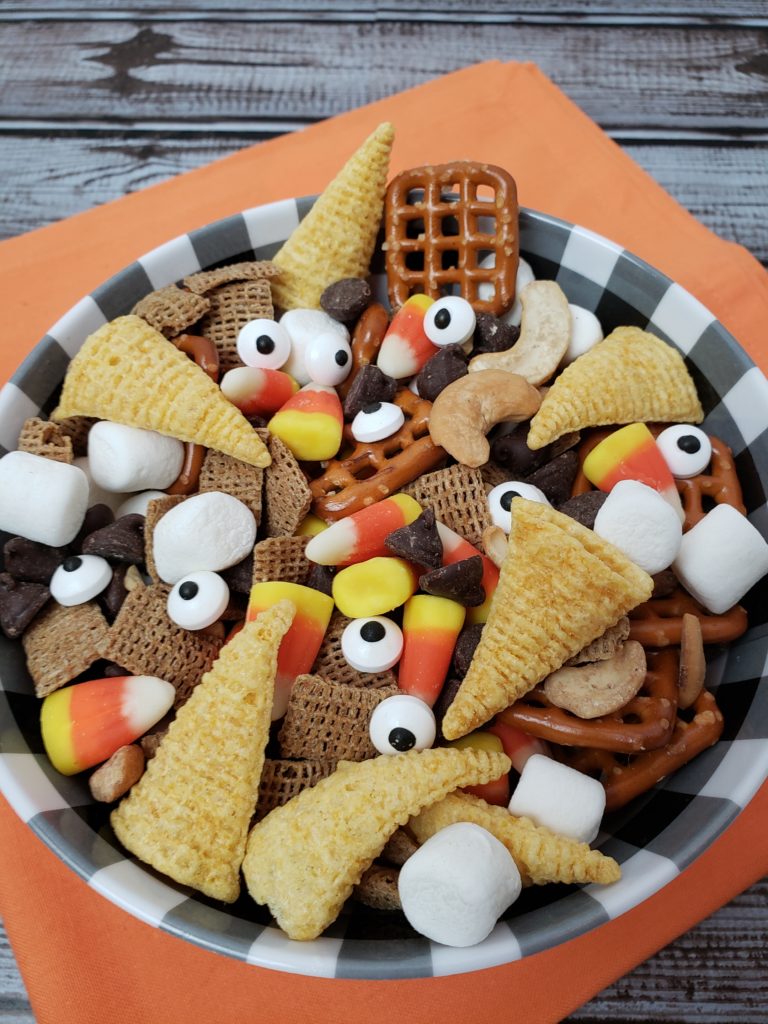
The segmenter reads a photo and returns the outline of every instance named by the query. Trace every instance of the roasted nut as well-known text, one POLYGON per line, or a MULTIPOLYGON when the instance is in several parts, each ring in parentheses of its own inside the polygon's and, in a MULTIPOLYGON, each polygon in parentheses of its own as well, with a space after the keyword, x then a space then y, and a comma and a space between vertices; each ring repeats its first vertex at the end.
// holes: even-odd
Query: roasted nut
POLYGON ((544 693, 553 704, 571 712, 580 718, 591 719, 617 711, 636 695, 642 686, 647 673, 646 656, 642 645, 635 641, 629 641, 610 659, 577 667, 564 667, 551 674, 543 684, 544 693))
POLYGON ((706 672, 706 661, 700 620, 695 614, 685 613, 682 618, 681 645, 678 684, 679 688, 678 699, 678 707, 685 710, 694 704, 703 688, 706 672))
POLYGON ((141 746, 130 744, 121 747, 89 777, 89 785, 93 798, 100 802, 110 803, 120 798, 137 782, 144 772, 145 756, 141 746))

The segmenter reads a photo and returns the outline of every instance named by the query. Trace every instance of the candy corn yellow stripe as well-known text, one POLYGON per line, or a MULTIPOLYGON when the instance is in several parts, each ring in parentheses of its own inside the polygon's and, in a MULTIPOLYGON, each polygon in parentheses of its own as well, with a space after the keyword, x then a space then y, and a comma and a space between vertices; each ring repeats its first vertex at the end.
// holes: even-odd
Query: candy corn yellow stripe
POLYGON ((71 776, 82 769, 76 759, 72 735, 71 703, 72 699, 72 688, 66 688, 48 695, 43 702, 41 712, 41 731, 46 752, 54 767, 63 774, 71 776))

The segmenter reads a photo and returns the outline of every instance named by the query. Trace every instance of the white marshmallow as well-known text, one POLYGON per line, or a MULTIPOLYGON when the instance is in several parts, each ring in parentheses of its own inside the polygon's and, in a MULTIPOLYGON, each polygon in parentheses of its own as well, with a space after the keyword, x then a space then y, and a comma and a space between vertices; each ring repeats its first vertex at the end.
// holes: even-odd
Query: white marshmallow
POLYGON ((89 486, 87 478, 80 468, 26 452, 14 451, 0 459, 0 530, 51 546, 64 546, 72 541, 81 527, 88 505, 89 486))
POLYGON ((128 497, 118 505, 115 511, 115 517, 116 519, 129 514, 138 514, 146 517, 149 502, 156 499, 165 498, 168 496, 165 492, 157 490, 147 490, 128 497))
POLYGON ((594 532, 617 547, 632 561, 651 575, 669 567, 679 551, 682 537, 682 526, 678 514, 668 501, 656 490, 636 480, 622 480, 614 486, 597 514, 594 525, 594 532))
POLYGON ((107 491, 97 484, 93 478, 87 456, 80 456, 75 458, 73 464, 82 470, 88 481, 89 492, 88 501, 88 508, 98 504, 106 505, 115 513, 117 518, 116 510, 124 502, 126 495, 119 493, 107 491))
POLYGON ((602 327, 598 319, 593 312, 577 305, 568 303, 571 314, 571 333, 568 347, 560 365, 564 366, 568 365, 581 355, 588 351, 604 338, 602 327))
POLYGON ((164 489, 172 484, 178 476, 184 460, 184 445, 181 441, 152 431, 107 421, 100 421, 91 428, 88 438, 88 455, 90 470, 93 480, 106 491, 123 493, 148 489, 164 489))
POLYGON ((406 862, 400 870, 398 888, 404 914, 414 928, 429 939, 449 946, 466 947, 482 941, 490 934, 500 916, 520 895, 521 880, 518 868, 506 847, 492 834, 474 823, 458 822, 441 830, 427 840, 406 862))
MULTIPOLYGON (((525 259, 519 258, 516 280, 515 301, 512 307, 499 318, 507 323, 519 327, 522 317, 522 305, 520 301, 520 294, 526 286, 536 279, 531 267, 525 259)), ((488 283, 481 283, 478 287, 478 298, 485 300, 493 298, 494 294, 494 286, 488 283)), ((495 267, 495 253, 491 253, 481 261, 480 268, 495 267)))
POLYGON ((343 324, 333 319, 322 310, 304 309, 295 309, 285 312, 278 323, 287 333, 291 342, 291 355, 281 369, 291 376, 302 386, 310 382, 310 374, 305 364, 305 349, 314 338, 322 334, 332 334, 348 345, 349 340, 349 331, 343 324))
POLYGON ((590 844, 597 836, 605 807, 605 790, 599 781, 541 754, 534 754, 527 760, 508 806, 512 815, 530 818, 537 825, 544 826, 557 833, 590 844))
POLYGON ((721 504, 713 509, 688 532, 684 535, 678 555, 673 564, 673 570, 684 587, 713 614, 721 614, 737 603, 768 571, 768 543, 746 517, 729 505, 721 504))
POLYGON ((167 583, 174 584, 187 575, 198 570, 220 571, 238 563, 252 551, 256 535, 256 522, 252 512, 241 502, 225 492, 212 491, 194 495, 173 508, 158 521, 153 533, 153 554, 158 574, 167 583))

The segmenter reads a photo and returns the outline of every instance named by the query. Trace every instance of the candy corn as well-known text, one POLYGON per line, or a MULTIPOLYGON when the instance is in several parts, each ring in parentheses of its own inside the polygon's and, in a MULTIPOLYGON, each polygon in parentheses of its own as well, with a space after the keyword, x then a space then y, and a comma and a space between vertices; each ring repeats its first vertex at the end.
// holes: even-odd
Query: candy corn
POLYGON ((416 573, 410 564, 403 559, 391 557, 377 557, 345 567, 334 576, 332 587, 334 601, 343 614, 352 619, 381 615, 393 610, 406 602, 416 590, 418 581, 416 573))
POLYGON ((291 376, 281 370, 247 366, 232 368, 225 374, 220 383, 221 391, 245 416, 270 416, 277 412, 298 390, 298 384, 291 376))
POLYGON ((283 638, 278 652, 272 720, 276 721, 284 715, 295 679, 299 675, 309 672, 316 658, 324 637, 333 610, 334 600, 317 590, 299 584, 284 582, 265 582, 255 584, 251 590, 246 617, 246 621, 251 621, 268 608, 287 598, 297 609, 289 630, 283 638))
POLYGON ((309 513, 301 522, 295 531, 295 536, 314 537, 318 534, 328 529, 328 524, 314 513, 309 513))
POLYGON ((132 743, 162 718, 174 703, 176 692, 172 684, 153 676, 121 676, 88 681, 55 691, 44 699, 41 711, 41 731, 46 752, 53 766, 64 775, 72 775, 105 761, 122 746, 132 743))
POLYGON ((609 492, 618 481, 629 479, 639 481, 656 490, 677 510, 682 521, 684 517, 680 499, 675 483, 666 461, 653 436, 645 423, 633 423, 616 430, 597 445, 585 458, 583 465, 585 476, 600 490, 609 492))
POLYGON ((403 619, 404 650, 399 666, 398 683, 401 690, 421 699, 431 707, 437 700, 446 678, 458 635, 464 623, 466 609, 450 599, 428 595, 416 595, 405 604, 403 619))
POLYGON ((334 523, 326 530, 311 540, 306 549, 306 558, 323 565, 345 566, 388 554, 384 542, 390 533, 413 522, 422 514, 422 508, 414 498, 405 494, 397 494, 360 510, 345 518, 334 523))
POLYGON ((437 528, 443 547, 443 565, 449 565, 480 554, 483 561, 483 573, 481 584, 485 591, 486 598, 483 604, 467 610, 467 620, 470 624, 483 623, 487 620, 493 594, 499 581, 499 571, 492 561, 475 547, 459 535, 438 521, 437 528))
MULTIPOLYGON (((510 798, 510 786, 508 773, 504 773, 497 779, 486 783, 468 787, 464 787, 464 791, 473 795, 483 800, 487 803, 506 807, 510 798)), ((462 749, 468 748, 503 753, 507 753, 500 738, 490 730, 478 730, 458 739, 451 741, 446 745, 462 749)))
POLYGON ((515 770, 520 773, 529 757, 536 753, 551 757, 551 750, 545 741, 529 735, 514 725, 504 721, 504 711, 490 725, 486 726, 485 731, 498 737, 503 746, 503 751, 510 759, 515 770))
POLYGON ((333 387, 310 383, 292 396, 272 418, 268 425, 269 431, 281 439, 298 460, 321 461, 330 459, 337 454, 342 441, 343 412, 340 400, 333 387))
POLYGON ((430 341, 424 331, 424 316, 435 300, 421 293, 409 297, 393 318, 383 340, 377 359, 377 366, 386 374, 397 379, 411 376, 417 373, 431 357, 441 350, 430 341))

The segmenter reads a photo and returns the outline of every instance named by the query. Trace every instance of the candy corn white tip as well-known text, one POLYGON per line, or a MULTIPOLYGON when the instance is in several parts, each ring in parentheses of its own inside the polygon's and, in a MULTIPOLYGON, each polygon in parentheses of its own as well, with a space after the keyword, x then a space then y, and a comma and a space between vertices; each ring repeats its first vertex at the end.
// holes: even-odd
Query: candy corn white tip
POLYGON ((159 721, 172 708, 177 692, 171 683, 154 676, 125 676, 122 712, 128 726, 137 736, 141 735, 159 721))

